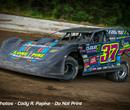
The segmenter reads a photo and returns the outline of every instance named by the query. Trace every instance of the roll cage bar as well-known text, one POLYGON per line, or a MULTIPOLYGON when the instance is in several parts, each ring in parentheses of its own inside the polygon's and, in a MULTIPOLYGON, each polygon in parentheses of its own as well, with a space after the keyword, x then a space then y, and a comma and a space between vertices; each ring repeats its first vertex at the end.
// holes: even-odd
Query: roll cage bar
MULTIPOLYGON (((102 35, 100 35, 104 37, 105 35, 108 39, 109 38, 111 34, 108 34, 110 33, 108 32, 113 30, 117 33, 115 37, 116 40, 118 36, 119 37, 121 35, 117 32, 122 31, 123 31, 123 35, 124 33, 128 33, 129 35, 127 36, 130 36, 130 30, 129 32, 127 29, 119 28, 107 28, 97 29, 93 28, 96 30, 92 31, 80 31, 82 32, 78 31, 73 31, 75 30, 68 32, 66 30, 64 31, 64 30, 60 32, 64 32, 67 33, 59 40, 62 40, 66 38, 67 40, 66 36, 68 36, 68 40, 66 41, 72 41, 73 40, 78 41, 82 41, 84 36, 82 35, 85 34, 91 35, 90 36, 89 35, 90 39, 89 41, 93 42, 94 37, 96 33, 100 33, 100 31, 102 35), (73 33, 78 33, 77 36, 72 36, 73 33)), ((102 39, 103 41, 103 38, 102 39)))

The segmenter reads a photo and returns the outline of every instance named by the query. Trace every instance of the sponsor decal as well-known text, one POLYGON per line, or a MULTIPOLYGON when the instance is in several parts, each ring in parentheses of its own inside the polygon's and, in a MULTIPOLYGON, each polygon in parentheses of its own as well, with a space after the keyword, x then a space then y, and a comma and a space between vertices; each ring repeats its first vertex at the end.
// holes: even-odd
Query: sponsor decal
POLYGON ((97 59, 96 56, 92 57, 90 60, 90 64, 96 64, 97 63, 97 59))
POLYGON ((101 70, 103 68, 101 67, 97 67, 97 70, 101 70))
POLYGON ((103 45, 101 50, 102 52, 101 56, 100 57, 100 63, 103 64, 109 62, 107 61, 111 59, 110 63, 111 62, 115 62, 116 61, 116 57, 119 47, 119 43, 113 43, 111 44, 105 44, 103 45))
POLYGON ((121 55, 124 53, 125 49, 123 48, 121 49, 120 49, 118 54, 121 55))
MULTIPOLYGON (((17 59, 15 57, 19 58, 34 59, 34 60, 37 59, 42 59, 52 46, 56 45, 56 42, 49 42, 43 45, 36 45, 36 43, 31 41, 29 43, 28 41, 25 45, 24 43, 21 47, 18 48, 20 49, 11 52, 10 55, 11 55, 13 59, 17 59)), ((59 50, 57 50, 52 50, 52 52, 55 52, 59 50)))
POLYGON ((89 59, 84 59, 85 64, 87 62, 89 62, 89 59))
POLYGON ((45 55, 44 54, 38 53, 34 53, 30 56, 36 58, 41 58, 45 55))
POLYGON ((93 45, 95 46, 88 46, 86 47, 86 51, 87 53, 91 53, 96 52, 97 46, 98 45, 93 45))
POLYGON ((124 31, 119 30, 118 33, 118 34, 122 34, 120 35, 124 34, 124 31))
POLYGON ((79 47, 79 50, 83 50, 83 47, 79 47))
POLYGON ((96 52, 96 50, 87 50, 86 53, 92 53, 96 52))
POLYGON ((107 69, 107 66, 104 66, 103 69, 107 69))
POLYGON ((29 53, 30 52, 22 51, 13 51, 12 54, 24 56, 27 56, 29 53))
POLYGON ((38 53, 34 53, 23 51, 25 52, 17 51, 13 51, 10 55, 14 56, 15 57, 21 58, 32 59, 40 59, 46 55, 44 54, 38 53), (30 53, 31 53, 31 54, 30 55, 30 53))
POLYGON ((41 45, 29 44, 25 44, 24 46, 25 46, 37 47, 41 48, 44 47, 42 48, 46 47, 51 48, 52 46, 45 45, 41 45))
POLYGON ((58 50, 57 49, 53 49, 49 51, 53 53, 58 52, 58 50))
POLYGON ((102 46, 98 45, 96 49, 96 52, 100 52, 100 47, 102 46))
POLYGON ((109 29, 108 34, 115 34, 113 35, 117 34, 117 31, 115 30, 110 30, 109 29))
POLYGON ((98 69, 96 68, 91 69, 94 71, 95 71, 98 69))
POLYGON ((84 64, 85 69, 86 68, 89 68, 90 67, 90 63, 88 62, 84 64))
POLYGON ((86 50, 95 50, 97 47, 97 45, 92 46, 86 47, 86 50))
POLYGON ((82 57, 85 59, 86 58, 88 58, 88 55, 83 55, 82 57))

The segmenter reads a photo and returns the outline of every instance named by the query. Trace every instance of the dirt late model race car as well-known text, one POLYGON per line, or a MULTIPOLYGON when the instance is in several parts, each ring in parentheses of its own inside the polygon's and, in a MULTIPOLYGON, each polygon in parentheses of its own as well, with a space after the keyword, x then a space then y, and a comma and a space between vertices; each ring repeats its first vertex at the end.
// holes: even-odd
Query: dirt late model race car
POLYGON ((87 28, 81 27, 77 28, 73 28, 61 30, 53 34, 56 35, 63 36, 58 39, 48 38, 40 38, 36 40, 28 41, 30 40, 23 40, 19 38, 10 38, 4 41, 1 46, 0 51, 0 68, 8 69, 11 70, 32 75, 40 76, 44 77, 55 78, 62 80, 70 80, 74 79, 77 75, 77 74, 88 75, 100 73, 106 73, 106 76, 110 79, 114 81, 120 81, 118 82, 124 81, 127 79, 129 71, 129 67, 127 62, 122 60, 121 58, 123 54, 130 56, 130 35, 129 31, 126 30, 121 28, 122 29, 112 28, 87 28))

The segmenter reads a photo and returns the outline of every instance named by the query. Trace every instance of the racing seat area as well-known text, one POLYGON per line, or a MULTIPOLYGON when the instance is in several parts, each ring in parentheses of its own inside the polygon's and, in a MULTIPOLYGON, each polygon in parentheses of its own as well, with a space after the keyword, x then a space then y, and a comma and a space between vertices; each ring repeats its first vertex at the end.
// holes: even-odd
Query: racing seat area
POLYGON ((106 31, 101 31, 103 32, 96 32, 93 37, 92 42, 95 43, 108 42, 110 41, 110 38, 108 37, 110 37, 106 31))
POLYGON ((93 43, 97 43, 102 42, 102 33, 95 33, 95 35, 93 37, 93 43))
POLYGON ((80 43, 81 42, 90 42, 91 41, 91 37, 92 33, 81 33, 80 43))

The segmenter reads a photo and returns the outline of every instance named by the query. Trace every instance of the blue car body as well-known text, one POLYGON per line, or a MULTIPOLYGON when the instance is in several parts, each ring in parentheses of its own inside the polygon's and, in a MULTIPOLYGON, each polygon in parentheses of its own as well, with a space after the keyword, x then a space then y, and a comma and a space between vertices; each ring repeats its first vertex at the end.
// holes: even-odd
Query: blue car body
POLYGON ((47 38, 42 38, 37 40, 27 41, 17 38, 10 38, 4 41, 0 49, 0 67, 6 69, 28 74, 45 77, 49 77, 53 78, 64 79, 65 61, 68 56, 72 53, 78 53, 78 56, 80 60, 79 63, 81 67, 82 71, 82 75, 87 75, 100 72, 109 71, 115 71, 120 68, 121 62, 121 56, 124 54, 130 55, 130 38, 129 34, 126 30, 122 29, 116 29, 94 28, 90 29, 86 28, 83 28, 79 27, 81 28, 77 28, 62 30, 58 32, 65 33, 65 34, 66 35, 59 39, 47 38), (95 37, 98 32, 100 34, 100 38, 96 39, 95 37), (77 35, 78 36, 73 36, 72 33, 76 33, 77 35), (82 37, 86 35, 90 36, 85 38, 82 37), (67 38, 68 34, 70 34, 69 37, 68 36, 67 38))

